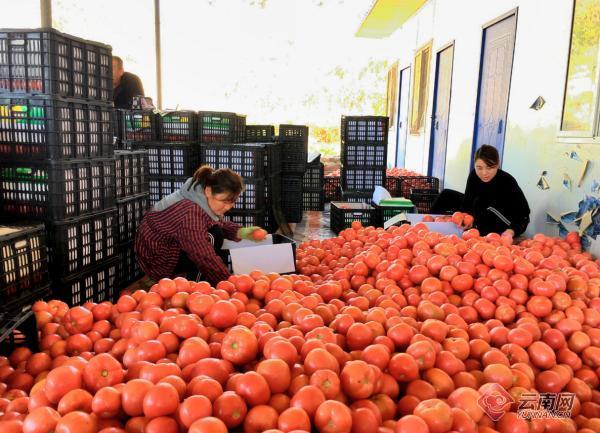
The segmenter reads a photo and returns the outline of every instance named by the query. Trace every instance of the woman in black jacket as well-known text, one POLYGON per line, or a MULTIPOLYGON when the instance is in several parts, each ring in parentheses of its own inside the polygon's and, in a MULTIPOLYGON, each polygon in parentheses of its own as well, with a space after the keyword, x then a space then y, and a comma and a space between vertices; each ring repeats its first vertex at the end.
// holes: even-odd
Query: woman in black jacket
POLYGON ((485 144, 475 151, 474 162, 475 169, 469 175, 464 195, 451 190, 446 190, 441 193, 439 198, 432 207, 432 213, 443 213, 448 211, 459 210, 471 214, 474 218, 473 226, 483 235, 493 232, 502 233, 510 228, 516 237, 526 230, 529 220, 530 210, 526 198, 513 176, 499 168, 499 154, 495 147, 485 144))

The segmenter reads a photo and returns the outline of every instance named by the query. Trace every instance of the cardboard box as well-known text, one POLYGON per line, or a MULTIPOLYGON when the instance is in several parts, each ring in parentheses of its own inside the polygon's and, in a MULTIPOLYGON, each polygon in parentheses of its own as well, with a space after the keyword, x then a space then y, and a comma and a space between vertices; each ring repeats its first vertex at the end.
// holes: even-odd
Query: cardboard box
POLYGON ((258 242, 244 240, 237 242, 225 240, 222 249, 229 251, 228 260, 230 270, 235 274, 247 274, 255 270, 259 270, 264 273, 275 272, 281 274, 296 272, 295 261, 295 242, 291 239, 279 234, 268 234, 264 241, 258 242))
MULTIPOLYGON (((452 222, 424 222, 430 231, 437 232, 446 235, 451 235, 453 234, 461 238, 464 230, 452 222)), ((407 221, 412 225, 422 222, 423 218, 427 215, 423 214, 402 213, 404 214, 399 214, 389 220, 384 222, 384 227, 387 228, 393 225, 399 224, 403 221, 407 221)), ((430 215, 434 218, 440 216, 446 216, 444 215, 430 215)))

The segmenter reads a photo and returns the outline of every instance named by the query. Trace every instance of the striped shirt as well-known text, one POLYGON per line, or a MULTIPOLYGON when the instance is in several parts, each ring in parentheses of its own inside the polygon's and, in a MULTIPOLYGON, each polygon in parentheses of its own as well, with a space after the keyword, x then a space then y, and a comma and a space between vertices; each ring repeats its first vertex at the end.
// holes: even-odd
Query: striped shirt
POLYGON ((181 252, 185 252, 189 258, 198 268, 205 280, 212 284, 225 280, 230 276, 230 272, 216 253, 209 239, 208 230, 215 225, 220 226, 226 239, 238 241, 237 232, 240 226, 234 223, 225 221, 215 221, 197 204, 188 199, 184 199, 162 211, 149 211, 142 220, 138 228, 135 241, 135 246, 138 262, 142 270, 156 280, 167 277, 171 278, 178 262, 181 252))

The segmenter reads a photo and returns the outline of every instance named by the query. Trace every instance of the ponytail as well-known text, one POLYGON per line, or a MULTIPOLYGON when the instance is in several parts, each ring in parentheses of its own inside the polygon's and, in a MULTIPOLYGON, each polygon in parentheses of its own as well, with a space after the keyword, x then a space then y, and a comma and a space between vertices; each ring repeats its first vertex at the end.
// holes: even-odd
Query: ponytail
POLYGON ((188 189, 194 189, 198 185, 202 185, 203 187, 208 186, 207 182, 212 176, 215 171, 213 168, 207 165, 203 165, 194 172, 192 179, 192 183, 188 189))
POLYGON ((239 174, 228 168, 221 168, 216 170, 206 164, 196 170, 192 178, 192 182, 189 189, 194 189, 200 184, 202 188, 211 187, 213 194, 228 193, 231 199, 235 199, 244 189, 244 185, 242 177, 239 174))

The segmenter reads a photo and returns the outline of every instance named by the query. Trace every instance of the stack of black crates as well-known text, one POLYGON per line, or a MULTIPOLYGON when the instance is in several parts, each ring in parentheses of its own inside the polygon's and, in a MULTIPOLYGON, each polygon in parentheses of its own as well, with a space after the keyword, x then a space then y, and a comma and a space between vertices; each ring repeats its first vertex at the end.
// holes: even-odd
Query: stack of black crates
POLYGON ((324 187, 324 164, 320 161, 321 154, 309 154, 308 158, 307 167, 303 177, 303 187, 302 196, 303 210, 308 211, 324 211, 324 205, 325 196, 324 187))
POLYGON ((386 174, 388 135, 388 118, 380 116, 341 116, 341 156, 342 198, 344 202, 359 203, 370 203, 375 187, 384 185, 386 174))
POLYGON ((179 189, 188 177, 190 177, 198 166, 200 153, 197 140, 197 114, 193 111, 172 111, 161 113, 146 108, 146 110, 118 110, 120 143, 119 148, 125 150, 146 151, 148 160, 148 177, 149 205, 152 206, 166 196, 179 189))
POLYGON ((281 148, 275 140, 275 127, 272 125, 246 125, 245 130, 245 140, 246 146, 254 147, 258 145, 264 149, 264 184, 263 208, 256 217, 257 224, 253 224, 255 211, 251 209, 239 209, 244 204, 236 203, 236 211, 230 212, 232 221, 244 225, 255 225, 260 226, 271 232, 275 232, 279 227, 279 223, 282 219, 281 212, 281 148), (247 214, 247 217, 242 217, 242 214, 247 214))
POLYGON ((44 221, 47 234, 53 295, 73 305, 90 300, 98 302, 110 299, 115 295, 117 226, 115 179, 115 161, 113 152, 112 51, 110 46, 69 36, 51 29, 0 31, 0 213, 4 219, 44 221))
POLYGON ((309 131, 307 126, 297 125, 281 124, 279 128, 278 142, 281 150, 281 190, 282 194, 281 205, 283 213, 287 222, 296 223, 301 222, 303 214, 303 178, 307 168, 308 150, 308 137, 309 131))
POLYGON ((241 175, 244 181, 245 189, 235 203, 235 207, 225 215, 225 219, 233 222, 242 226, 260 226, 272 231, 276 228, 276 224, 273 212, 273 201, 279 197, 278 181, 280 170, 280 155, 279 150, 274 140, 274 127, 270 125, 246 125, 244 117, 233 113, 201 112, 202 123, 201 152, 201 162, 214 168, 229 168, 241 175))
POLYGON ((0 355, 8 355, 16 345, 25 343, 34 351, 37 347, 37 331, 36 322, 31 307, 36 300, 48 298, 50 294, 45 229, 43 224, 29 226, 19 224, 6 226, 0 224, 0 355))
POLYGON ((117 143, 115 152, 116 168, 116 203, 118 219, 118 244, 117 248, 118 262, 118 272, 117 287, 121 290, 137 279, 143 274, 137 263, 134 244, 137 228, 143 216, 150 206, 149 187, 150 178, 148 146, 156 140, 156 123, 155 114, 150 110, 116 110, 117 124, 117 143))

